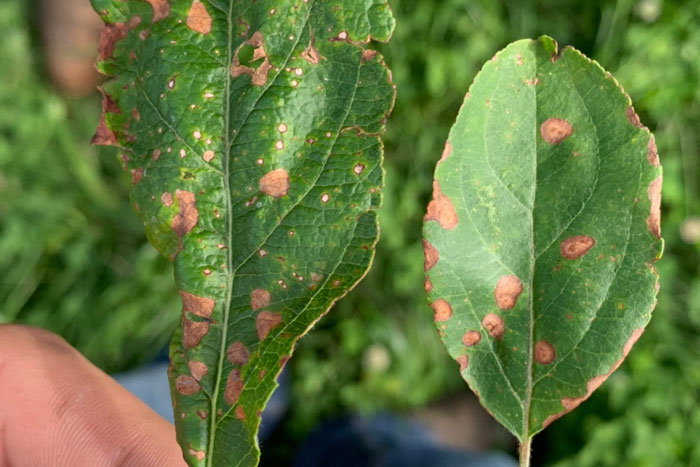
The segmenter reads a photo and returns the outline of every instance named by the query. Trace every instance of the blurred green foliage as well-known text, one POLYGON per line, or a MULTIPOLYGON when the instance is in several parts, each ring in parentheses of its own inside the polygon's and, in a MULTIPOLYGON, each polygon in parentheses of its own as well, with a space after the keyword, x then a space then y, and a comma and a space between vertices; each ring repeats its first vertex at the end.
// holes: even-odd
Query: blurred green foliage
POLYGON ((0 7, 0 172, 0 323, 17 321, 44 327, 62 335, 97 364, 110 371, 122 370, 151 357, 164 347, 179 319, 177 295, 173 284, 171 266, 153 249, 144 243, 144 233, 129 204, 126 180, 121 175, 113 150, 100 153, 88 145, 100 110, 98 97, 82 101, 62 100, 46 83, 40 73, 41 55, 32 42, 29 2, 1 1, 0 7))
MULTIPOLYGON (((631 96, 643 122, 655 133, 664 172, 663 227, 667 250, 658 265, 662 283, 658 306, 648 329, 622 367, 588 401, 535 439, 535 465, 582 466, 700 466, 700 290, 700 179, 700 2, 674 0, 524 0, 390 0, 398 22, 393 41, 380 47, 392 69, 399 96, 385 136, 387 181, 381 219, 382 235, 372 272, 355 291, 339 303, 299 345, 292 363, 291 409, 286 427, 291 436, 301 436, 322 417, 352 411, 416 408, 446 393, 467 390, 456 369, 439 342, 424 298, 420 225, 431 187, 432 170, 469 84, 484 61, 513 40, 547 33, 564 45, 570 43, 611 71, 631 96)), ((19 321, 40 325, 62 334, 90 358, 109 370, 124 369, 152 356, 165 344, 180 316, 169 265, 145 244, 145 234, 129 207, 126 182, 111 151, 98 152, 87 145, 99 114, 98 100, 68 101, 57 96, 44 81, 25 2, 0 2, 0 206, 0 322, 19 321)))

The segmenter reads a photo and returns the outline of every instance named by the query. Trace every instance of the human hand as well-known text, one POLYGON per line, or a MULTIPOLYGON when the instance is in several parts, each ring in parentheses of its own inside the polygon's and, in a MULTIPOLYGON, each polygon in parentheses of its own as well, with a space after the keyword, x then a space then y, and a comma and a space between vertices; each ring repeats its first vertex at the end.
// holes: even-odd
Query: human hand
POLYGON ((176 441, 174 427, 91 363, 61 338, 41 329, 17 325, 0 325, 0 467, 178 467, 185 466, 180 449, 176 441))

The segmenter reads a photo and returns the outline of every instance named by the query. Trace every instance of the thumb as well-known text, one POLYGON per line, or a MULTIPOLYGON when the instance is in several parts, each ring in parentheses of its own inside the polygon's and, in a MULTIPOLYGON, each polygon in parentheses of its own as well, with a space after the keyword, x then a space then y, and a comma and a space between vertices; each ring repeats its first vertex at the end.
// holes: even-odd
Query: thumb
POLYGON ((122 467, 139 467, 186 466, 176 440, 174 427, 96 367, 58 336, 40 329, 16 325, 0 325, 0 467, 122 467))

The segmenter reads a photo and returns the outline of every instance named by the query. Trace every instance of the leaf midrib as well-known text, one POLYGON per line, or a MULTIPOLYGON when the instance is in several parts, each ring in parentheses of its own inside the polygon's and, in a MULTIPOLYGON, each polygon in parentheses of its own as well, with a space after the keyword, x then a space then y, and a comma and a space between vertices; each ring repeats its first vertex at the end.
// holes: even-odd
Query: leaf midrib
MULTIPOLYGON (((220 417, 217 416, 217 408, 223 372, 226 344, 228 340, 228 324, 232 299, 234 278, 239 269, 254 255, 258 248, 252 249, 251 253, 234 268, 233 252, 231 246, 233 242, 233 206, 231 198, 230 176, 231 172, 230 164, 231 160, 230 151, 243 126, 247 121, 260 100, 282 72, 298 45, 316 1, 312 1, 308 8, 304 22, 288 55, 276 73, 268 82, 257 98, 253 103, 240 123, 233 138, 231 138, 230 118, 231 104, 231 88, 232 78, 226 64, 225 73, 225 96, 224 135, 226 159, 224 169, 224 182, 227 223, 227 270, 231 271, 228 275, 224 308, 224 317, 222 325, 221 340, 219 352, 219 361, 216 368, 217 374, 211 400, 211 416, 207 463, 207 467, 213 467, 213 454, 218 424, 227 417, 231 410, 230 409, 220 417)), ((231 0, 227 14, 227 64, 231 63, 233 58, 233 25, 232 20, 234 4, 231 0)), ((270 233, 263 240, 263 244, 272 233, 270 233)))

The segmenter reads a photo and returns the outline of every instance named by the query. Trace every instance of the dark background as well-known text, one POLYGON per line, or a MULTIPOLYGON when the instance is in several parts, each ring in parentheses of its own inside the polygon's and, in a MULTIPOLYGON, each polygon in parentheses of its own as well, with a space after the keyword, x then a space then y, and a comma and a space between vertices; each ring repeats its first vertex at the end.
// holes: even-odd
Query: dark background
MULTIPOLYGON (((382 236, 373 268, 366 280, 334 309, 298 347, 291 364, 290 407, 282 426, 263 448, 263 458, 282 460, 320 419, 350 412, 370 413, 387 409, 410 413, 449 433, 455 425, 465 432, 451 444, 476 449, 513 447, 511 438, 484 418, 438 339, 423 292, 421 220, 429 194, 433 169, 466 90, 482 63, 514 39, 549 34, 562 45, 571 44, 612 72, 631 97, 642 121, 655 133, 664 173, 662 233, 667 243, 663 259, 657 264, 661 277, 660 301, 650 325, 623 366, 588 401, 535 439, 535 465, 580 466, 700 466, 700 217, 699 194, 700 118, 700 1, 566 0, 530 1, 461 0, 390 0, 398 24, 391 43, 378 46, 392 69, 399 96, 385 136, 387 183, 381 218, 382 236)), ((150 359, 165 346, 181 314, 170 265, 151 248, 128 202, 128 184, 112 151, 88 146, 100 113, 91 70, 81 71, 96 53, 94 17, 67 14, 56 6, 66 1, 0 0, 0 322, 23 322, 45 327, 62 335, 97 364, 109 372, 125 370, 150 359)), ((87 0, 68 0, 67 4, 87 4, 87 0)))

